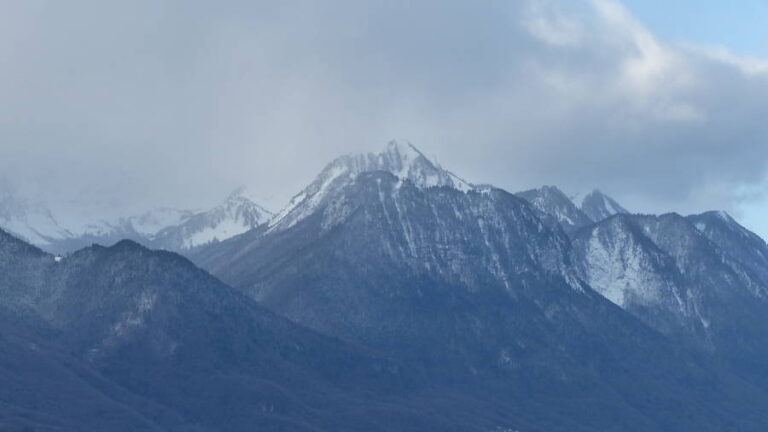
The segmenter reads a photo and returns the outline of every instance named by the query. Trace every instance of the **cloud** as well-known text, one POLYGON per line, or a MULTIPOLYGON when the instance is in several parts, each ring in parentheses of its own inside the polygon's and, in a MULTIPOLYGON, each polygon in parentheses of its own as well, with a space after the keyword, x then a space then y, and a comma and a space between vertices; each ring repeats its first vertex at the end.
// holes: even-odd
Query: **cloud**
POLYGON ((267 2, 139 1, 115 5, 96 1, 48 2, 34 0, 4 4, 0 28, 0 171, 65 208, 138 209, 152 205, 205 206, 244 183, 274 209, 281 205, 339 153, 376 150, 392 137, 406 137, 447 167, 472 181, 495 184, 511 190, 552 183, 574 192, 600 187, 622 199, 628 206, 644 211, 695 211, 710 208, 735 208, 744 198, 739 191, 765 180, 768 152, 765 148, 768 77, 768 60, 737 55, 726 49, 671 43, 656 36, 619 2, 509 1, 303 1, 267 2))
POLYGON ((724 46, 688 45, 685 47, 695 54, 707 57, 714 61, 730 65, 736 68, 749 77, 764 78, 768 76, 768 59, 751 56, 739 55, 734 53, 724 46))
POLYGON ((628 98, 634 102, 648 105, 647 109, 663 120, 682 121, 700 120, 702 115, 695 107, 688 103, 679 100, 675 97, 693 85, 693 73, 679 56, 671 49, 660 42, 653 34, 634 18, 628 10, 620 4, 610 0, 594 0, 593 5, 607 28, 612 40, 622 42, 624 53, 619 55, 620 60, 621 80, 619 84, 629 93, 628 98))
POLYGON ((551 45, 558 46, 579 46, 583 41, 585 31, 580 21, 564 13, 558 5, 550 1, 539 1, 537 2, 529 2, 526 9, 523 14, 523 18, 520 23, 531 35, 540 40, 551 45))

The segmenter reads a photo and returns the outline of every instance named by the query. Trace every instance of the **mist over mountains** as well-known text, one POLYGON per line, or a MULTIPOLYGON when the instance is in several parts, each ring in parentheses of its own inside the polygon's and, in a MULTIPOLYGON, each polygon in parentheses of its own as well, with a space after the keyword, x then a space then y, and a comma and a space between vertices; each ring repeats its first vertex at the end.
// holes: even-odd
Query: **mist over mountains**
POLYGON ((0 429, 70 430, 481 431, 763 431, 768 423, 768 244, 722 211, 687 216, 635 214, 597 189, 577 202, 553 185, 514 194, 490 185, 473 185, 431 160, 411 144, 393 141, 377 154, 342 156, 332 161, 281 210, 273 215, 238 191, 205 212, 164 209, 74 231, 61 227, 45 207, 6 196, 0 205, 0 337, 4 358, 0 368, 0 413, 0 429))
POLYGON ((222 240, 243 233, 264 223, 271 218, 272 213, 251 200, 243 186, 234 191, 217 206, 204 211, 169 208, 156 208, 137 215, 121 217, 110 220, 96 220, 72 227, 63 227, 50 210, 41 202, 30 203, 22 198, 7 191, 0 198, 2 209, 0 216, 0 227, 33 244, 53 253, 64 254, 94 244, 110 245, 122 239, 130 239, 154 248, 177 251, 189 249, 205 244, 222 240))

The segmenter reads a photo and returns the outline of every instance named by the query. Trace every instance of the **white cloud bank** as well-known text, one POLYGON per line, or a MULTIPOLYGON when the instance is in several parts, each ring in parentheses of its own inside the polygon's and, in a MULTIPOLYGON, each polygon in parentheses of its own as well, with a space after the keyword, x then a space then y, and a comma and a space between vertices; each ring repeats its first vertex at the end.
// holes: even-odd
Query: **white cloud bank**
POLYGON ((712 208, 736 209, 746 196, 742 191, 763 183, 768 165, 768 96, 768 59, 737 55, 726 48, 676 44, 658 38, 617 1, 574 2, 562 0, 520 1, 309 1, 253 2, 137 1, 118 5, 92 1, 52 2, 34 1, 4 3, 0 24, 0 168, 8 178, 33 186, 70 207, 97 200, 110 206, 191 205, 214 201, 237 184, 247 184, 279 206, 339 153, 377 149, 392 137, 406 137, 451 169, 473 181, 492 183, 512 190, 552 183, 572 192, 600 186, 638 211, 696 211, 712 208))

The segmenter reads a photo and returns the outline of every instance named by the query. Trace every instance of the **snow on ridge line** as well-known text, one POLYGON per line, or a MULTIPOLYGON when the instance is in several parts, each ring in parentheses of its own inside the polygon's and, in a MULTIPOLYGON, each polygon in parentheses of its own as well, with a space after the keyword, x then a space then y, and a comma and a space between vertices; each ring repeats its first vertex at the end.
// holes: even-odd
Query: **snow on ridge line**
POLYGON ((475 189, 474 186, 432 161, 409 142, 402 143, 395 140, 388 143, 384 151, 377 153, 351 154, 338 157, 325 167, 314 181, 301 192, 293 197, 289 203, 268 222, 269 231, 289 228, 312 213, 323 203, 327 196, 349 184, 360 174, 365 172, 382 171, 388 172, 401 180, 407 180, 420 188, 439 186, 448 186, 465 193, 475 189))

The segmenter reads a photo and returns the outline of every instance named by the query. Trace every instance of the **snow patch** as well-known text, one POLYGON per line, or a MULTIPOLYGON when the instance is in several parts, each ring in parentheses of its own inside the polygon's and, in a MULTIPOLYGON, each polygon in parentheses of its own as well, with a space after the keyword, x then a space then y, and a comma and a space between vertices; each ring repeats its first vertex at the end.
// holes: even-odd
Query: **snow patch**
POLYGON ((586 245, 587 275, 587 282, 597 291, 613 303, 623 308, 627 308, 630 298, 633 302, 645 305, 655 305, 661 303, 663 291, 670 290, 674 291, 674 287, 657 275, 649 263, 650 258, 645 253, 641 245, 636 242, 629 233, 619 228, 612 232, 610 241, 601 239, 602 227, 598 227, 593 232, 586 245))
POLYGON ((183 240, 183 248, 191 248, 216 241, 221 241, 243 233, 253 228, 239 220, 228 219, 221 222, 213 226, 206 227, 199 231, 193 233, 188 237, 183 240))

